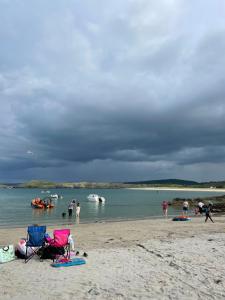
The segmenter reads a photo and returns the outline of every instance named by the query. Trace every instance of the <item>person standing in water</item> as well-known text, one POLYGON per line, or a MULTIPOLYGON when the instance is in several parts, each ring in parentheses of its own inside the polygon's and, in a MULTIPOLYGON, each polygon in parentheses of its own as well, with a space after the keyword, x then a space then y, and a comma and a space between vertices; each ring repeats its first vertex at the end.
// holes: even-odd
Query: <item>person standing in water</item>
POLYGON ((166 218, 168 214, 168 202, 164 200, 162 203, 163 214, 166 218))
POLYGON ((73 200, 69 203, 68 208, 68 212, 70 218, 72 216, 73 210, 76 204, 76 202, 77 201, 73 200))
POLYGON ((80 214, 80 206, 79 201, 76 206, 76 217, 79 218, 80 214))

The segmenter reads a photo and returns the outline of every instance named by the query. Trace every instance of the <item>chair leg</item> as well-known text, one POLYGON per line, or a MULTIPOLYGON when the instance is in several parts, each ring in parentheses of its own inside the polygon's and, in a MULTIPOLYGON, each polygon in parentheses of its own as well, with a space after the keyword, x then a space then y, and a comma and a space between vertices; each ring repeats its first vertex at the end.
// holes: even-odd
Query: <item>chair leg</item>
POLYGON ((26 247, 25 261, 26 264, 35 254, 37 254, 33 249, 33 252, 28 256, 27 257, 28 251, 28 247, 26 247))
POLYGON ((25 262, 26 264, 28 260, 27 259, 27 246, 26 249, 25 258, 25 262))
POLYGON ((31 254, 25 261, 26 264, 34 255, 35 254, 31 254))
POLYGON ((42 246, 42 247, 38 249, 38 250, 40 254, 36 254, 39 256, 40 260, 40 262, 43 262, 43 256, 44 246, 42 246), (41 251, 41 252, 40 253, 40 251, 41 251))

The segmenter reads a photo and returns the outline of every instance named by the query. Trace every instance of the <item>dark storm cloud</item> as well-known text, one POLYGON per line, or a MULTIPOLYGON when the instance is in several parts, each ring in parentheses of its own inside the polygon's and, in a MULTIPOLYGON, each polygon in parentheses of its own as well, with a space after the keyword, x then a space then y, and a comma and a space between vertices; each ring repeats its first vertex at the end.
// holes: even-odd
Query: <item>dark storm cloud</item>
MULTIPOLYGON (((16 179, 39 178, 78 180, 134 180, 148 178, 177 177, 199 179, 207 179, 206 170, 216 170, 216 166, 225 164, 225 85, 225 25, 223 11, 219 7, 223 3, 218 0, 212 8, 210 1, 199 2, 171 1, 129 1, 122 3, 118 1, 106 5, 103 1, 66 2, 56 1, 52 4, 41 1, 37 3, 23 0, 12 3, 8 1, 0 1, 0 36, 3 46, 0 50, 0 76, 1 126, 0 167, 3 172, 0 178, 16 179), (204 16, 198 18, 201 11, 200 2, 204 6, 204 16)), ((219 179, 222 175, 222 168, 218 168, 218 172, 211 176, 219 179)))

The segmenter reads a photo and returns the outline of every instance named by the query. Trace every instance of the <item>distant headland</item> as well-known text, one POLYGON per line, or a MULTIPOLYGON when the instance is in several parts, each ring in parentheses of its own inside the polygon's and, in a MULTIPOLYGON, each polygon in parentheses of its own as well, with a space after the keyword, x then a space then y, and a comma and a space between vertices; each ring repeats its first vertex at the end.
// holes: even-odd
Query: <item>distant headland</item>
POLYGON ((27 182, 19 183, 0 183, 0 188, 39 188, 43 189, 70 188, 76 189, 87 188, 112 189, 110 188, 150 188, 155 189, 159 188, 184 189, 210 189, 214 190, 216 189, 220 190, 225 189, 225 181, 220 181, 198 182, 189 180, 175 179, 164 179, 160 180, 137 181, 131 182, 84 182, 86 181, 80 182, 54 182, 42 180, 32 180, 27 182))

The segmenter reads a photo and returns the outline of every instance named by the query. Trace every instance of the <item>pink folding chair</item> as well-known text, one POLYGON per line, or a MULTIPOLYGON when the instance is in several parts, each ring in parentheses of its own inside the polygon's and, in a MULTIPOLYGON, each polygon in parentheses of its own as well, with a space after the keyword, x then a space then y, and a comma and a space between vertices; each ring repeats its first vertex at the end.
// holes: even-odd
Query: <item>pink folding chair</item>
POLYGON ((57 248, 61 247, 59 248, 63 247, 65 251, 64 258, 68 260, 70 259, 70 245, 69 241, 70 229, 58 229, 53 231, 53 238, 50 242, 49 244, 53 247, 57 248))

